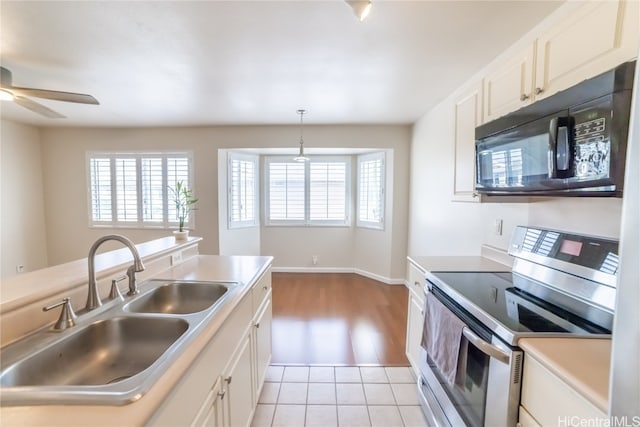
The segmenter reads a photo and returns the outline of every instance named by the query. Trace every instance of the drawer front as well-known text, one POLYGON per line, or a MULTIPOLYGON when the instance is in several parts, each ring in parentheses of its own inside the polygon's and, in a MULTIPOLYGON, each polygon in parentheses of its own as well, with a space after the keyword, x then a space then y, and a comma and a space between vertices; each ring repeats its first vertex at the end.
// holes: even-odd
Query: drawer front
POLYGON ((254 285, 251 292, 252 294, 252 303, 254 315, 258 311, 260 307, 270 292, 272 287, 271 270, 272 269, 268 269, 254 285))

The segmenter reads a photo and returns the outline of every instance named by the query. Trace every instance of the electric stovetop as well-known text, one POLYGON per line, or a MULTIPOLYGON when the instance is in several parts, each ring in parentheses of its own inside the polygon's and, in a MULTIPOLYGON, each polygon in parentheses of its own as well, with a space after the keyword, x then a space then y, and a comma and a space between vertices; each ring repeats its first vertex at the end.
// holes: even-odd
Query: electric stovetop
POLYGON ((518 288, 513 285, 513 276, 518 273, 506 272, 431 272, 427 278, 430 291, 441 300, 445 299, 449 306, 454 305, 470 315, 511 345, 516 345, 519 338, 527 336, 564 336, 568 334, 580 336, 610 335, 610 331, 581 318, 562 308, 553 305, 518 288))

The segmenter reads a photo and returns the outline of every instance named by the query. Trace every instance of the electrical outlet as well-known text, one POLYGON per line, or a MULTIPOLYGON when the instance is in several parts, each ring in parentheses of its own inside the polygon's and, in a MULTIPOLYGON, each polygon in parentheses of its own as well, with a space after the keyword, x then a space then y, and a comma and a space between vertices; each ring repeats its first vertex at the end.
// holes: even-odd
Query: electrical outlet
POLYGON ((172 266, 180 264, 183 260, 182 255, 182 251, 171 254, 171 264, 172 266))
POLYGON ((312 263, 313 265, 317 265, 318 261, 318 257, 317 255, 313 255, 312 258, 312 263))
POLYGON ((501 236, 502 234, 503 220, 501 219, 496 219, 494 222, 494 234, 498 236, 501 236))

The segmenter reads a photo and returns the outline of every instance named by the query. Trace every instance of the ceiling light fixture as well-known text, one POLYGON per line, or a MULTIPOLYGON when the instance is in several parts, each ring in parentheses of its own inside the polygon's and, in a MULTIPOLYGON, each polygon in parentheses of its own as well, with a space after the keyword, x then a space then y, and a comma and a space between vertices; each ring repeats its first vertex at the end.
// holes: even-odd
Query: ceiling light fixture
POLYGON ((357 1, 345 0, 347 4, 351 7, 354 13, 358 18, 361 22, 364 21, 369 14, 371 10, 372 6, 372 2, 369 0, 361 1, 357 1))
POLYGON ((0 89, 0 100, 3 101, 13 101, 14 99, 14 95, 10 92, 6 90, 2 89, 0 89))
POLYGON ((303 142, 304 144, 303 137, 303 116, 306 112, 306 110, 302 109, 300 109, 296 111, 300 116, 300 139, 299 144, 300 144, 298 156, 294 158, 295 161, 302 162, 307 161, 310 159, 304 155, 303 142))

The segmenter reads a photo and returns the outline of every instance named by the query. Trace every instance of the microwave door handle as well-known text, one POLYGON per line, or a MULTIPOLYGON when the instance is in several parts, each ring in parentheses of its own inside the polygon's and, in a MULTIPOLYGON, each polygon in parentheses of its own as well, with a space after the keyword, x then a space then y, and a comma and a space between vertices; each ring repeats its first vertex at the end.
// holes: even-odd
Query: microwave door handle
POLYGON ((548 174, 549 178, 565 178, 570 168, 570 131, 569 133, 570 119, 567 117, 555 117, 550 120, 549 133, 549 167, 548 174))
POLYGON ((476 347, 481 351, 490 357, 492 357, 508 365, 510 358, 510 354, 500 349, 494 345, 487 342, 481 338, 472 331, 468 327, 464 327, 462 331, 465 338, 476 347))

